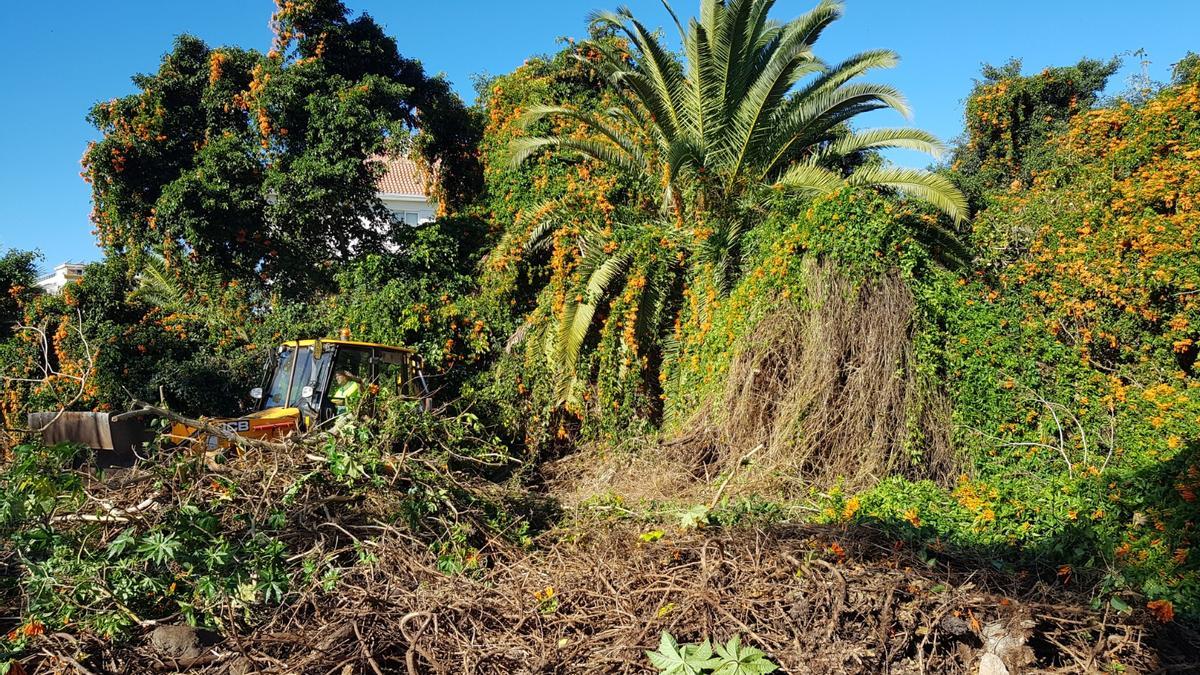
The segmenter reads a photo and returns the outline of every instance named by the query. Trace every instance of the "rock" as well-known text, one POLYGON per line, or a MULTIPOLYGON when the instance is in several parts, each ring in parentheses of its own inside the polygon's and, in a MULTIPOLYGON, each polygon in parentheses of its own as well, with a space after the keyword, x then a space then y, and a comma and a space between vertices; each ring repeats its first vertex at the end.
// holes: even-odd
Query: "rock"
POLYGON ((162 625, 155 628, 149 636, 150 645, 161 656, 174 659, 190 659, 198 657, 202 654, 201 639, 196 629, 185 625, 162 625))
POLYGON ((968 634, 971 630, 970 624, 965 620, 960 617, 949 615, 941 619, 940 627, 942 631, 951 636, 959 637, 968 634))
POLYGON ((1020 670, 1034 661, 1033 651, 1027 644, 1027 640, 1034 623, 1026 618, 1017 616, 1004 621, 993 622, 983 626, 981 633, 984 655, 981 660, 980 673, 984 673, 984 662, 992 663, 989 667, 995 668, 996 663, 1003 669, 988 671, 990 673, 1007 673, 1020 670))
POLYGON ((992 653, 985 653, 981 659, 978 671, 978 675, 1009 675, 1010 672, 1000 657, 992 653))

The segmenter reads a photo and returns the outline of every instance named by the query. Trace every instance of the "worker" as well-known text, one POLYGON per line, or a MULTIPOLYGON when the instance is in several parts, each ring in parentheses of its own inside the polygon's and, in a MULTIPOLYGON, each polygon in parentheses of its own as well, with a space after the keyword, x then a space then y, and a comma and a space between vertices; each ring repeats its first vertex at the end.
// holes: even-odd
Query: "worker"
POLYGON ((336 388, 329 398, 335 407, 336 415, 342 415, 347 411, 352 399, 356 399, 361 391, 360 380, 347 370, 338 370, 334 377, 336 388))

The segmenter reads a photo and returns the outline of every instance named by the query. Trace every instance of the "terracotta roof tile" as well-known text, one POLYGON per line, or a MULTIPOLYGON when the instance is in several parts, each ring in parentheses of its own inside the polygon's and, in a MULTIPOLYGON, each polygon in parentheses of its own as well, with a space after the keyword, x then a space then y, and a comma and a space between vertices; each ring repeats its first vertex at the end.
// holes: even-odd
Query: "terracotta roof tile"
POLYGON ((382 157, 376 157, 372 159, 385 165, 385 172, 377 182, 377 189, 384 193, 427 196, 425 175, 415 162, 407 158, 399 157, 394 158, 382 157))

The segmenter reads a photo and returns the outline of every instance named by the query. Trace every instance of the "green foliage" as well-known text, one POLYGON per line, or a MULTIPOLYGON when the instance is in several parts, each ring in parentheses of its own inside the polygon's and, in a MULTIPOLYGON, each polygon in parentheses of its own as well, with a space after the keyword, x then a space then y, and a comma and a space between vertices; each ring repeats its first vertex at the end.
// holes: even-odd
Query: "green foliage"
POLYGON ((983 69, 983 79, 976 82, 966 104, 966 137, 955 146, 951 159, 952 177, 969 197, 973 212, 983 208, 985 192, 1028 186, 1033 172, 1047 166, 1053 160, 1046 151, 1048 139, 1062 131, 1071 117, 1088 109, 1096 103, 1109 78, 1119 67, 1117 59, 1104 62, 1084 58, 1073 66, 1048 68, 1035 75, 1021 75, 1021 60, 1014 59, 999 67, 987 65, 983 69))
MULTIPOLYGON (((392 398, 384 391, 370 400, 374 411, 337 426, 316 453, 307 448, 247 462, 229 456, 220 474, 207 471, 189 453, 155 452, 139 468, 145 499, 123 487, 89 477, 88 458, 73 446, 20 445, 0 473, 0 530, 15 578, 0 591, 22 610, 24 623, 60 629, 66 626, 120 639, 141 622, 179 614, 190 623, 228 630, 231 622, 251 626, 310 593, 334 593, 341 579, 364 573, 379 562, 373 532, 397 529, 426 544, 446 573, 473 573, 486 563, 481 552, 485 543, 499 537, 526 547, 538 520, 528 499, 516 498, 498 485, 512 468, 506 447, 472 414, 437 416, 422 411, 418 403, 392 398), (334 523, 342 533, 354 529, 353 546, 326 547, 318 531, 334 523)), ((20 650, 24 643, 4 643, 3 649, 20 650)))
POLYGON ((444 80, 427 76, 418 62, 400 57, 395 44, 368 15, 354 16, 337 0, 281 4, 272 22, 276 37, 268 54, 230 47, 211 48, 192 36, 180 36, 155 73, 134 77, 137 93, 93 106, 89 118, 103 135, 84 155, 85 177, 92 184, 97 232, 107 259, 89 267, 84 280, 61 298, 20 297, 23 321, 41 330, 4 342, 5 370, 4 419, 15 428, 28 409, 122 409, 131 394, 148 401, 160 398, 184 412, 212 415, 236 414, 248 402, 243 395, 260 377, 264 350, 284 339, 326 337, 350 328, 356 336, 416 344, 434 366, 448 368, 458 360, 474 359, 487 342, 475 313, 456 310, 455 302, 473 290, 468 267, 484 248, 484 225, 465 217, 418 229, 396 225, 375 193, 381 154, 407 153, 435 170, 433 191, 443 210, 460 208, 479 193, 482 172, 476 152, 482 125, 477 113, 466 109, 444 80), (339 291, 327 304, 325 293, 339 291))
POLYGON ((701 528, 709 522, 710 515, 708 506, 702 504, 700 505, 695 505, 679 514, 679 527, 684 530, 701 528))
MULTIPOLYGON (((486 193, 478 208, 484 211, 498 239, 482 263, 479 295, 469 303, 483 321, 499 360, 489 372, 475 376, 466 390, 517 438, 535 447, 560 440, 559 433, 578 426, 571 417, 556 411, 560 380, 549 366, 543 350, 552 313, 565 302, 575 263, 568 239, 557 234, 544 241, 546 218, 553 212, 571 213, 574 218, 602 229, 612 217, 612 204, 627 193, 620 182, 596 163, 545 152, 518 167, 510 163, 510 142, 527 133, 523 119, 530 107, 567 101, 580 110, 600 110, 610 104, 604 83, 583 58, 588 52, 584 47, 570 43, 554 56, 532 58, 512 73, 489 80, 484 96, 487 124, 480 151, 485 171, 486 193)), ((549 122, 535 124, 533 130, 551 132, 549 122)), ((568 120, 558 128, 576 128, 568 120)))
MULTIPOLYGON (((933 547, 991 557, 1003 568, 1028 562, 1047 575, 1095 590, 1098 601, 1164 600, 1193 613, 1198 576, 1192 548, 1197 482, 1194 369, 1196 272, 1190 242, 1195 227, 1190 187, 1197 177, 1189 159, 1200 141, 1200 99, 1194 84, 1164 90, 1140 106, 1125 103, 1078 114, 1037 149, 1048 167, 1031 172, 1031 186, 1015 192, 1007 184, 985 194, 987 207, 973 225, 981 270, 961 277, 934 264, 937 249, 919 241, 923 214, 851 193, 809 203, 776 203, 769 217, 746 235, 747 272, 724 300, 714 288, 691 295, 677 332, 678 355, 664 374, 668 429, 678 428, 702 400, 725 387, 732 358, 767 311, 784 299, 804 297, 803 259, 821 257, 855 279, 868 279, 895 264, 918 302, 914 339, 917 369, 948 396, 955 443, 964 474, 946 484, 890 477, 865 492, 823 499, 823 520, 882 523, 901 537, 933 547)), ((918 437, 912 451, 924 450, 918 437)))
POLYGON ((1192 83, 1165 88, 1141 104, 1122 102, 1080 113, 1038 149, 1046 162, 1023 191, 1001 187, 990 193, 973 227, 986 268, 959 284, 934 287, 928 298, 940 318, 924 357, 935 363, 953 406, 957 446, 969 462, 966 473, 950 489, 891 479, 863 496, 854 517, 889 524, 905 535, 1008 558, 1039 561, 1051 575, 1066 564, 1074 583, 1093 583, 1098 591, 1171 603, 1194 615, 1200 571, 1193 553, 1200 409, 1194 368, 1200 271, 1194 259, 1195 207, 1192 195, 1200 177, 1191 158, 1200 152, 1200 86, 1192 83))
POLYGON ((664 631, 657 651, 647 651, 646 655, 654 666, 659 670, 661 675, 699 675, 705 672, 709 672, 716 666, 719 660, 712 657, 713 650, 710 642, 706 640, 698 645, 678 645, 673 636, 664 631))
POLYGON ((144 400, 158 400, 161 392, 170 404, 188 412, 226 414, 238 411, 249 383, 261 374, 262 358, 250 345, 279 326, 283 316, 272 316, 261 322, 248 321, 254 301, 244 286, 201 279, 189 280, 191 290, 181 291, 175 273, 162 277, 156 294, 133 284, 129 258, 113 257, 87 266, 81 280, 66 287, 60 296, 40 295, 23 304, 23 322, 42 331, 28 331, 7 343, 15 357, 4 366, 5 377, 28 378, 29 382, 5 381, 10 397, 5 412, 12 426, 22 425, 24 409, 57 409, 65 405, 77 409, 124 409, 132 394, 144 400), (56 372, 48 375, 42 369, 48 355, 56 372))
POLYGON ((1193 83, 1200 79, 1200 54, 1189 51, 1183 58, 1172 66, 1172 83, 1177 85, 1184 84, 1193 83))
POLYGON ((776 671, 779 667, 768 660, 765 653, 753 647, 745 646, 741 644, 739 635, 735 635, 726 644, 716 644, 716 650, 720 663, 713 673, 715 675, 765 675, 776 671))
POLYGON ((784 197, 777 199, 765 219, 745 235, 746 272, 725 298, 714 287, 696 284, 685 292, 686 306, 674 330, 672 354, 662 375, 668 428, 678 428, 696 409, 697 405, 725 385, 728 368, 755 326, 779 303, 803 298, 809 279, 805 272, 805 261, 830 260, 859 283, 898 268, 920 299, 928 295, 927 287, 947 284, 953 275, 935 263, 937 259, 955 256, 956 249, 941 249, 924 235, 939 226, 937 217, 867 191, 853 189, 811 200, 784 197))
POLYGON ((158 252, 172 265, 185 265, 225 281, 270 282, 274 289, 297 297, 331 285, 335 266, 365 252, 381 251, 392 230, 392 219, 375 194, 379 164, 370 160, 385 152, 406 152, 411 144, 427 166, 438 166, 437 194, 445 208, 458 208, 478 190, 479 167, 474 155, 480 123, 441 79, 427 77, 419 63, 399 56, 395 43, 367 14, 354 19, 338 0, 283 4, 272 21, 277 36, 268 55, 231 47, 211 48, 192 36, 180 36, 155 73, 133 78, 139 92, 94 106, 89 118, 104 136, 84 154, 85 176, 93 186, 94 217, 102 245, 109 254, 131 254, 137 263, 146 252, 158 252))
POLYGON ((324 333, 333 334, 345 329, 355 339, 391 344, 402 344, 418 350, 431 371, 444 373, 437 386, 450 396, 461 380, 470 374, 482 356, 490 352, 492 334, 486 317, 471 297, 479 286, 472 269, 479 263, 487 236, 484 224, 471 216, 446 218, 399 233, 397 252, 365 256, 339 273, 337 277, 338 290, 320 305, 327 329, 324 333))
MULTIPOLYGON (((768 186, 808 196, 833 193, 847 186, 872 186, 898 190, 932 203, 957 221, 965 215, 965 200, 943 176, 865 163, 863 155, 881 148, 901 147, 937 153, 942 145, 927 133, 911 129, 849 130, 848 122, 865 111, 888 108, 908 114, 901 95, 890 87, 854 82, 869 70, 894 65, 896 55, 885 51, 865 52, 829 68, 813 55, 813 46, 826 27, 841 15, 840 4, 825 1, 803 16, 781 24, 766 20, 772 2, 748 0, 730 3, 702 2, 700 18, 681 31, 683 57, 673 54, 626 9, 593 15, 592 33, 620 37, 587 42, 584 57, 610 85, 615 104, 601 112, 560 105, 529 107, 524 123, 551 122, 571 125, 552 135, 533 134, 512 139, 512 159, 515 166, 547 149, 566 155, 586 157, 626 180, 631 194, 600 223, 590 224, 571 213, 550 212, 529 246, 554 237, 555 246, 571 245, 571 282, 554 305, 545 350, 556 376, 555 403, 577 413, 583 408, 582 388, 593 379, 581 356, 608 306, 598 360, 601 372, 610 372, 618 360, 626 383, 648 382, 649 406, 625 406, 656 417, 654 381, 662 351, 659 336, 664 323, 681 310, 679 290, 701 276, 711 277, 722 295, 738 279, 741 263, 741 237, 759 215, 754 208, 768 186), (633 374, 623 372, 640 360, 633 374)), ((619 412, 622 401, 611 401, 619 412)))
POLYGON ((288 592, 293 578, 285 569, 284 544, 275 537, 269 523, 223 523, 223 518, 231 513, 230 484, 220 484, 217 497, 174 505, 153 522, 107 514, 91 514, 85 500, 81 475, 69 469, 77 460, 78 450, 69 446, 20 446, 14 450, 14 461, 0 473, 0 526, 6 534, 6 545, 21 565, 20 587, 27 618, 52 627, 75 623, 108 637, 122 632, 147 616, 181 612, 189 621, 220 622, 227 602, 246 609, 258 602, 278 603, 288 592))
POLYGON ((22 301, 36 291, 34 285, 37 280, 36 261, 42 257, 36 252, 9 249, 0 256, 0 341, 12 337, 14 324, 18 323, 21 318, 20 306, 22 301))
MULTIPOLYGON (((815 311, 813 266, 827 266, 862 294, 886 277, 913 297, 902 327, 906 358, 885 377, 943 397, 961 474, 917 481, 903 465, 862 491, 837 487, 819 498, 822 522, 878 524, 921 546, 931 564, 947 549, 986 555, 1002 570, 1023 562, 1065 584, 1088 584, 1099 602, 1123 613, 1144 598, 1199 612, 1200 566, 1193 552, 1200 443, 1200 268, 1196 260, 1200 95, 1194 54, 1177 64, 1174 83, 1142 101, 1095 106, 1114 64, 1090 61, 1022 77, 1019 62, 985 70, 967 105, 967 137, 941 176, 884 167, 877 148, 939 149, 937 140, 918 130, 852 130, 849 122, 867 109, 907 110, 897 91, 856 79, 896 60, 890 52, 867 52, 828 67, 811 50, 841 7, 827 1, 791 23, 767 22, 767 0, 704 1, 676 56, 626 11, 595 15, 591 39, 479 84, 483 107, 468 112, 440 78, 428 78, 368 16, 353 18, 337 0, 283 4, 273 23, 278 37, 268 55, 180 38, 155 73, 134 78, 138 93, 95 106, 90 117, 104 135, 85 155, 105 257, 59 297, 32 293, 34 254, 8 251, 0 262, 0 358, 5 368, 4 421, 15 428, 31 408, 121 409, 131 395, 195 414, 235 414, 262 367, 262 351, 285 339, 338 335, 417 348, 442 395, 465 397, 430 414, 383 391, 297 456, 281 454, 279 476, 238 456, 200 482, 193 459, 152 451, 150 509, 136 518, 99 502, 78 448, 21 445, 0 471, 0 544, 20 569, 0 590, 24 605, 27 630, 3 644, 11 655, 46 625, 120 637, 144 619, 177 615, 202 625, 251 624, 306 593, 335 593, 344 579, 388 563, 371 535, 319 556, 312 535, 335 512, 355 532, 395 529, 422 543, 445 574, 476 574, 496 537, 522 547, 554 512, 524 491, 538 450, 570 450, 578 440, 621 440, 677 430, 728 385, 732 365, 778 306, 815 311), (436 193, 449 214, 421 227, 393 227, 374 193, 376 155, 403 150, 440 169, 436 193), (966 248, 956 240, 966 207, 953 179, 977 213, 966 248), (6 332, 15 319, 36 331, 6 332)), ((609 494, 581 508, 646 522, 643 544, 656 545, 666 529, 777 523, 791 513, 772 493, 695 505, 691 494, 635 512, 609 494)), ((777 670, 762 652, 740 643, 681 645, 665 632, 649 661, 663 673, 742 675, 777 670)), ((903 398, 900 449, 917 466, 931 449, 918 420, 927 400, 903 398)), ((550 586, 536 596, 539 613, 561 611, 550 586)), ((848 371, 858 354, 840 354, 832 366, 848 371)))
POLYGON ((671 634, 663 631, 658 650, 645 652, 648 658, 661 675, 701 675, 708 672, 714 675, 765 675, 776 671, 778 666, 769 661, 761 650, 741 645, 740 636, 735 635, 725 644, 717 644, 715 650, 708 640, 698 645, 679 645, 671 634))
MULTIPOLYGON (((932 197, 939 189, 924 176, 881 169, 874 149, 899 146, 931 150, 939 146, 926 134, 912 130, 851 133, 845 122, 864 110, 890 107, 905 112, 903 101, 891 88, 855 82, 865 72, 892 64, 891 53, 871 52, 827 68, 807 49, 841 10, 829 2, 779 29, 790 37, 778 45, 765 40, 760 51, 735 49, 740 29, 766 30, 752 19, 767 12, 767 3, 741 2, 703 12, 706 29, 715 41, 731 40, 735 47, 710 54, 695 28, 683 59, 664 52, 659 41, 627 14, 598 14, 592 24, 592 38, 549 59, 532 60, 512 74, 490 80, 483 150, 489 209, 503 234, 484 264, 481 310, 496 338, 511 335, 490 378, 476 382, 475 390, 498 402, 497 413, 514 422, 531 445, 565 444, 573 438, 613 438, 654 428, 663 413, 663 356, 670 343, 669 328, 685 305, 686 291, 726 293, 742 274, 746 234, 764 217, 771 186, 791 165, 811 165, 807 175, 825 177, 822 192, 841 188, 848 173, 862 169, 854 185, 871 175, 901 191, 932 197), (703 76, 704 97, 670 83, 684 81, 685 71, 703 76), (766 134, 766 128, 800 129, 806 120, 820 120, 809 134, 766 134), (722 83, 715 74, 727 56, 732 76, 722 83), (739 160, 733 150, 740 138, 745 146, 739 160), (711 113, 720 123, 700 124, 711 113), (773 64, 760 72, 757 62, 773 64)), ((797 173, 791 183, 805 196, 812 192, 797 173)), ((912 226, 938 231, 936 217, 912 226)))

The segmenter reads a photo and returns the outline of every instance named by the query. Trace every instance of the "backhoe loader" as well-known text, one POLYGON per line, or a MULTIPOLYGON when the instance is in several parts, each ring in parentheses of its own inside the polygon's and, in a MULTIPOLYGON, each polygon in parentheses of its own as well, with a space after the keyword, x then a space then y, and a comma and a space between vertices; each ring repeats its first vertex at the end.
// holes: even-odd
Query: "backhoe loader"
MULTIPOLYGON (((348 410, 356 398, 386 388, 394 395, 420 402, 421 408, 427 411, 431 408, 430 394, 419 356, 409 348, 345 340, 294 340, 280 344, 265 364, 262 386, 251 389, 254 410, 238 418, 202 418, 200 422, 247 439, 270 440, 330 423, 348 410)), ((117 414, 86 412, 42 412, 29 414, 29 428, 40 429, 46 445, 72 441, 97 450, 113 451, 118 456, 131 458, 141 446, 154 438, 143 410, 117 414)), ((210 451, 230 446, 230 440, 177 421, 163 437, 176 445, 187 445, 210 451)))

